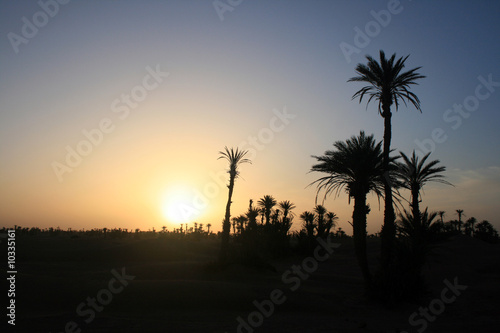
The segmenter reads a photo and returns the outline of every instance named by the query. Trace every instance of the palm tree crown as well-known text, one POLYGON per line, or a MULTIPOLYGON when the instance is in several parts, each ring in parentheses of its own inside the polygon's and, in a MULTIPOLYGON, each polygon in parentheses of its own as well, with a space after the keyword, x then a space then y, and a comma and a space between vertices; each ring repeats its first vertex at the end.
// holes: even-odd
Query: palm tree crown
POLYGON ((318 191, 325 190, 324 198, 331 193, 338 195, 341 190, 345 189, 351 198, 357 193, 367 193, 372 191, 378 195, 383 197, 383 160, 381 148, 381 143, 376 143, 373 136, 374 135, 366 136, 362 130, 358 137, 354 136, 345 141, 338 141, 334 143, 335 151, 326 151, 324 156, 312 156, 321 162, 313 166, 311 171, 327 173, 328 175, 320 178, 311 184, 317 184, 318 191))
POLYGON ((266 195, 258 201, 258 205, 262 208, 264 215, 266 219, 266 225, 269 225, 271 212, 272 212, 272 209, 277 203, 276 199, 272 196, 270 195, 266 195))
POLYGON ((367 104, 373 99, 378 100, 378 107, 379 113, 383 116, 383 112, 390 112, 390 106, 394 103, 397 111, 399 104, 399 100, 403 101, 405 105, 409 102, 414 105, 417 110, 421 111, 420 100, 414 93, 409 90, 411 86, 418 84, 414 81, 426 77, 416 72, 422 67, 417 67, 406 72, 402 72, 405 66, 405 63, 409 56, 395 60, 396 54, 393 54, 388 60, 385 56, 385 54, 381 49, 380 54, 380 63, 370 56, 366 56, 368 64, 358 64, 355 70, 359 76, 350 78, 347 82, 365 82, 370 84, 357 91, 353 96, 352 99, 359 98, 360 103, 365 95, 369 96, 367 104))
POLYGON ((239 148, 233 149, 234 148, 229 149, 225 146, 225 151, 218 151, 221 156, 217 159, 226 159, 229 163, 229 168, 228 172, 231 178, 235 179, 239 176, 238 166, 243 163, 250 163, 251 165, 251 160, 244 158, 248 151, 244 151, 237 149, 239 148))

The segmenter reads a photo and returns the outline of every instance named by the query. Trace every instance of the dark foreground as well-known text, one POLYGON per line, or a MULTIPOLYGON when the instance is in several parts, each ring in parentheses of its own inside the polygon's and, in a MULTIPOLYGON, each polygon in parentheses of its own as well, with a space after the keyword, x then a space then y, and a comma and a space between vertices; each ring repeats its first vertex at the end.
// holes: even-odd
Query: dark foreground
MULTIPOLYGON (((17 238, 16 327, 8 326, 8 332, 251 332, 419 332, 498 332, 500 328, 500 247, 460 235, 437 245, 424 269, 429 283, 429 292, 420 303, 402 303, 391 310, 363 298, 362 282, 350 238, 339 241, 341 245, 324 262, 297 256, 271 262, 273 267, 251 268, 236 263, 222 270, 206 264, 214 260, 218 247, 217 240, 177 241, 161 239, 119 240, 31 236, 17 238)), ((378 240, 371 239, 369 243, 370 263, 376 264, 378 252, 378 240)))

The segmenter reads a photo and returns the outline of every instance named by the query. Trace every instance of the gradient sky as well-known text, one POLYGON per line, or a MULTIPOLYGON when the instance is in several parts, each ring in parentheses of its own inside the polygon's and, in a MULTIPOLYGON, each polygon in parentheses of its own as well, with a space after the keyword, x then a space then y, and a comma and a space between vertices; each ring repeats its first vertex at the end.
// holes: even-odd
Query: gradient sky
MULTIPOLYGON (((500 155, 498 150, 500 115, 500 40, 500 1, 350 1, 244 1, 219 15, 212 1, 72 1, 55 9, 54 2, 42 0, 53 16, 38 13, 42 10, 36 1, 1 1, 0 80, 1 119, 0 124, 0 226, 95 228, 176 228, 183 222, 211 223, 214 231, 220 230, 228 191, 220 181, 227 164, 216 157, 225 146, 256 147, 242 142, 253 136, 258 139, 252 164, 242 165, 233 196, 232 217, 244 213, 250 199, 257 200, 267 194, 296 203, 298 214, 315 206, 315 187, 305 188, 320 175, 308 173, 315 160, 311 157, 331 148, 334 141, 346 139, 362 130, 382 141, 383 123, 374 104, 367 106, 350 98, 362 85, 347 82, 367 54, 377 57, 381 48, 389 55, 409 56, 407 68, 422 66, 421 73, 427 76, 413 90, 421 99, 423 113, 402 106, 393 117, 393 148, 410 154, 413 149, 421 149, 417 142, 428 142, 437 128, 441 133, 431 156, 447 167, 446 177, 455 187, 430 184, 424 190, 422 207, 446 211, 445 219, 456 219, 455 209, 463 209, 466 216, 489 221, 500 229, 500 155), (66 164, 67 147, 85 149, 85 132, 101 127, 108 130, 90 146, 90 153, 58 180, 53 163, 66 164), (371 13, 389 9, 393 11, 380 25, 371 13), (135 91, 142 100, 128 107, 123 98, 135 91), (347 58, 341 48, 343 42, 359 48, 347 58), (475 111, 454 112, 452 106, 466 103, 475 111), (156 81, 146 75, 156 69, 165 73, 156 81), (275 117, 285 110, 290 116, 284 122, 275 117), (367 32, 372 37, 355 39, 357 31, 367 32), (150 91, 140 96, 145 77, 150 91), (478 76, 494 82, 486 88, 478 76), (29 30, 34 19, 39 25, 38 31, 29 30)), ((326 199, 325 206, 339 215, 341 227, 350 233, 351 208, 346 195, 326 199)), ((370 197, 372 211, 368 217, 368 232, 379 231, 383 214, 375 198, 370 197)), ((294 230, 300 226, 299 218, 294 219, 294 230)))

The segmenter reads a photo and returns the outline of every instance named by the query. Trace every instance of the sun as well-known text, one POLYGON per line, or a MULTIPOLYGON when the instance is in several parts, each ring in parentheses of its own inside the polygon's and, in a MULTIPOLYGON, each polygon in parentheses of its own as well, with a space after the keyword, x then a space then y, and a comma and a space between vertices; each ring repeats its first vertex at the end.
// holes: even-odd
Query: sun
POLYGON ((189 186, 183 185, 177 185, 175 186, 171 186, 165 193, 160 204, 163 217, 169 222, 173 224, 189 223, 197 219, 202 213, 200 206, 195 204, 195 193, 189 186))

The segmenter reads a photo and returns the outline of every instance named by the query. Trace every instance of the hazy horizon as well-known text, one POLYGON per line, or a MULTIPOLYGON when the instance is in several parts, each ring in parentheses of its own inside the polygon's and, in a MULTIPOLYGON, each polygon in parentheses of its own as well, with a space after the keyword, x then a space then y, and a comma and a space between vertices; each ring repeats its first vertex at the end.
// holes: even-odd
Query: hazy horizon
MULTIPOLYGON (((473 216, 500 228, 500 157, 497 146, 499 140, 500 72, 497 65, 500 54, 498 43, 500 3, 489 1, 388 1, 362 2, 244 1, 219 14, 212 1, 133 2, 73 2, 43 9, 38 2, 1 2, 1 51, 1 163, 0 226, 80 228, 174 229, 182 223, 210 223, 214 232, 220 231, 227 197, 226 161, 217 159, 225 146, 249 149, 253 164, 241 165, 241 177, 236 181, 231 217, 245 213, 251 198, 255 203, 265 195, 273 195, 278 201, 289 200, 296 205, 293 230, 300 228, 299 213, 314 209, 316 190, 308 185, 320 176, 309 171, 315 160, 311 155, 321 155, 337 141, 347 139, 363 130, 382 141, 383 121, 374 102, 368 106, 350 98, 362 85, 345 81, 354 76, 356 63, 366 63, 365 54, 377 58, 380 49, 388 55, 407 56, 407 68, 422 66, 420 72, 427 77, 412 88, 422 102, 422 113, 403 104, 392 116, 392 148, 407 154, 432 148, 431 160, 437 159, 447 168, 446 179, 456 187, 430 183, 425 187, 420 208, 446 212, 445 220, 457 219, 455 209, 464 209, 465 219, 473 216)), ((325 207, 339 216, 339 227, 351 235, 352 202, 343 194, 326 198, 325 207)), ((383 203, 369 195, 368 233, 379 232, 383 218, 383 203)))

